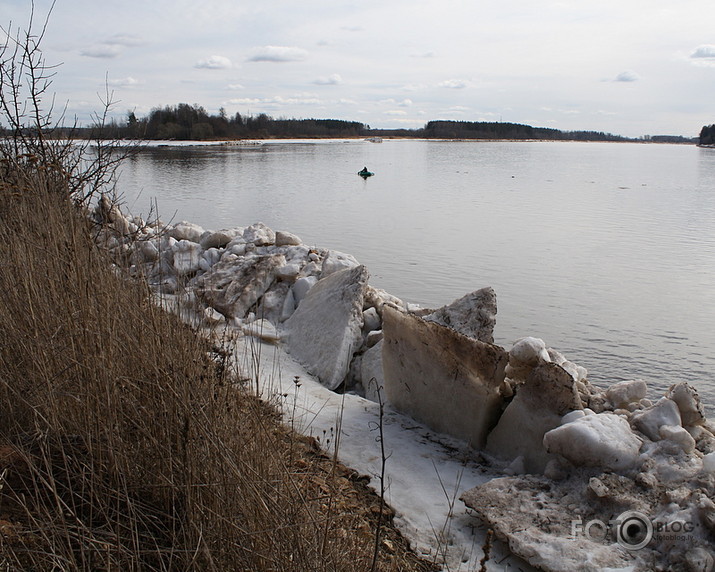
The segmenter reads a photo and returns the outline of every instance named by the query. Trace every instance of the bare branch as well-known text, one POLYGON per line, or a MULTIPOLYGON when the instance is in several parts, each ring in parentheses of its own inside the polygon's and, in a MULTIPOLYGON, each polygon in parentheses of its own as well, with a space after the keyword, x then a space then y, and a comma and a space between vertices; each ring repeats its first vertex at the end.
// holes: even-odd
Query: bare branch
POLYGON ((63 106, 58 119, 54 117, 56 98, 51 88, 59 64, 48 64, 41 48, 55 4, 54 0, 39 29, 39 34, 35 32, 35 5, 32 1, 26 30, 15 29, 11 23, 7 28, 0 28, 4 36, 0 45, 0 126, 7 124, 10 137, 0 140, 0 157, 19 166, 25 166, 28 161, 44 167, 43 177, 52 177, 55 182, 54 188, 61 189, 77 203, 85 204, 98 194, 112 192, 116 170, 128 151, 119 151, 116 142, 105 138, 110 112, 117 103, 106 79, 104 96, 97 94, 102 111, 93 114, 92 140, 78 137, 77 119, 70 128, 63 127, 68 104, 63 106))

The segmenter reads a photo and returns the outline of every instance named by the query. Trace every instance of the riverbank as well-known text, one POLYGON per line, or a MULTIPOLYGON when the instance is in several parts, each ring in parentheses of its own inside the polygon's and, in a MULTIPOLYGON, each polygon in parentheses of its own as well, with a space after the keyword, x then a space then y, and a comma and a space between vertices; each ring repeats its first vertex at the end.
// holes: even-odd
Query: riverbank
MULTIPOLYGON (((457 498, 508 543, 511 550, 543 570, 570 570, 588 558, 586 569, 656 569, 661 566, 712 566, 712 535, 715 520, 715 426, 705 416, 697 392, 684 381, 673 384, 665 393, 652 392, 642 380, 627 380, 600 390, 589 383, 587 372, 538 338, 523 337, 508 351, 494 344, 492 335, 496 317, 496 294, 488 287, 468 295, 436 311, 415 306, 369 285, 369 271, 349 254, 304 245, 298 236, 260 223, 210 232, 189 222, 166 225, 128 218, 106 201, 95 215, 110 226, 98 241, 135 275, 145 278, 161 297, 183 300, 183 309, 204 324, 277 343, 303 365, 301 379, 311 373, 325 389, 340 391, 341 414, 327 393, 307 408, 294 398, 283 414, 294 421, 297 407, 303 416, 299 425, 311 432, 324 407, 334 425, 316 424, 324 439, 341 442, 341 447, 380 426, 373 416, 385 406, 394 419, 412 419, 423 430, 452 436, 471 470, 481 470, 489 474, 463 489, 458 481, 453 488, 437 478, 425 505, 441 494, 451 499, 446 522, 469 521, 466 507, 455 508, 457 498), (610 523, 601 536, 591 534, 592 523, 610 523), (345 415, 352 422, 343 433, 345 415), (355 411, 373 411, 361 417, 355 411)), ((282 370, 295 371, 295 365, 273 368, 271 382, 262 386, 288 399, 282 370)), ((374 462, 386 456, 359 444, 350 464, 371 456, 368 471, 377 475, 374 462)), ((401 516, 430 512, 407 502, 400 507, 401 516)), ((403 461, 395 461, 395 478, 409 470, 403 461)), ((409 480, 402 481, 406 492, 418 486, 409 480)), ((479 552, 471 550, 466 561, 475 562, 479 552)), ((411 421, 392 422, 405 429, 411 421)), ((479 535, 466 537, 479 546, 479 535)))
POLYGON ((414 556, 379 499, 365 487, 363 477, 320 450, 314 439, 303 438, 279 423, 274 407, 251 393, 253 385, 241 380, 226 346, 212 344, 151 302, 145 284, 130 279, 94 247, 93 229, 71 201, 60 173, 34 161, 18 172, 8 160, 0 166, 0 225, 3 302, 0 306, 0 474, 0 566, 11 569, 274 570, 431 570, 433 565, 414 556))

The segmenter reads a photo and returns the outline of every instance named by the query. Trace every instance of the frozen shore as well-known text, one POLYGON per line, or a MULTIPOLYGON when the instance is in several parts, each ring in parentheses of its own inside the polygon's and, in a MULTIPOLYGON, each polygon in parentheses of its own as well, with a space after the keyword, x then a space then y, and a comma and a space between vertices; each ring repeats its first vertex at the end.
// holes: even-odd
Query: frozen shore
MULTIPOLYGON (((274 344, 280 374, 267 376, 263 389, 296 401, 284 407, 286 414, 296 411, 295 428, 315 435, 329 449, 339 440, 339 456, 354 469, 378 476, 381 460, 374 437, 380 401, 386 403, 385 442, 392 452, 386 463, 389 482, 387 497, 417 549, 439 556, 449 569, 475 570, 481 556, 485 527, 491 527, 516 555, 543 570, 661 569, 712 570, 715 524, 715 426, 705 418, 697 392, 685 380, 672 386, 664 395, 653 395, 643 380, 622 381, 603 390, 589 384, 587 372, 536 337, 524 337, 507 350, 494 344, 492 334, 496 317, 496 293, 485 287, 437 310, 419 308, 369 285, 369 271, 349 254, 309 247, 290 232, 275 232, 261 223, 211 232, 185 221, 172 226, 130 219, 104 199, 92 216, 106 225, 96 238, 120 266, 146 279, 159 296, 181 298, 206 327, 226 327, 243 333, 243 348, 252 336, 274 344), (298 393, 290 391, 294 374, 307 381, 298 393)), ((261 371, 276 372, 267 362, 261 371)), ((524 565, 510 559, 511 568, 524 565)))

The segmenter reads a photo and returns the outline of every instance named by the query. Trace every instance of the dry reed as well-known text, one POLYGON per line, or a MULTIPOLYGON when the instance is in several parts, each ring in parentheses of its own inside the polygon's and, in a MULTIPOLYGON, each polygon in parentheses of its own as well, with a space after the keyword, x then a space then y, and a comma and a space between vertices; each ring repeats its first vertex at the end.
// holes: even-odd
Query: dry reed
MULTIPOLYGON (((226 354, 151 302, 146 286, 123 275, 93 246, 90 223, 68 196, 61 171, 31 157, 21 162, 0 164, 0 569, 53 570, 371 570, 380 501, 366 492, 364 480, 321 454, 311 440, 300 438, 281 425, 275 411, 230 377, 226 354)), ((409 552, 406 542, 391 528, 383 532, 377 570, 425 570, 430 568, 409 552)))

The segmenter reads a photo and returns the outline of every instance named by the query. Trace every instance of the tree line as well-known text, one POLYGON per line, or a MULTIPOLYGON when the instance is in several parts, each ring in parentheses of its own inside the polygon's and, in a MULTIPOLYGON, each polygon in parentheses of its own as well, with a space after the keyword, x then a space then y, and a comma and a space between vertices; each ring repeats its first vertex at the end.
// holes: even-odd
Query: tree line
POLYGON ((551 128, 544 128, 521 124, 498 122, 439 121, 429 121, 423 129, 423 136, 427 138, 469 139, 546 140, 604 141, 628 141, 628 138, 608 133, 592 131, 563 131, 551 128))
POLYGON ((357 122, 332 119, 275 119, 263 113, 256 116, 236 114, 229 117, 222 108, 217 115, 211 115, 201 106, 182 103, 175 106, 167 106, 153 109, 146 118, 137 118, 134 112, 129 112, 125 125, 110 124, 111 135, 120 138, 136 139, 185 140, 291 138, 365 137, 379 135, 434 139, 482 139, 624 141, 628 138, 601 132, 587 131, 564 132, 557 129, 533 127, 529 125, 498 122, 430 121, 421 129, 381 130, 372 130, 369 125, 357 122))
POLYGON ((256 116, 236 114, 229 117, 222 108, 217 115, 211 115, 201 106, 182 103, 177 105, 154 108, 147 117, 137 118, 133 111, 128 113, 126 124, 110 126, 116 138, 186 140, 235 139, 360 137, 379 136, 437 139, 556 140, 591 141, 629 141, 626 137, 595 131, 564 131, 514 123, 494 122, 449 121, 443 120, 430 121, 420 129, 375 130, 360 122, 331 119, 275 119, 263 113, 256 116))
POLYGON ((223 108, 215 115, 210 114, 201 106, 181 103, 177 105, 153 108, 147 117, 138 118, 133 111, 128 112, 125 124, 121 125, 115 121, 108 126, 109 135, 116 138, 160 140, 212 140, 258 138, 289 138, 350 137, 363 136, 370 127, 358 122, 329 119, 275 119, 263 113, 256 116, 236 114, 229 117, 223 108))
POLYGON ((715 145, 715 124, 707 126, 703 126, 699 135, 698 144, 701 145, 715 145))

